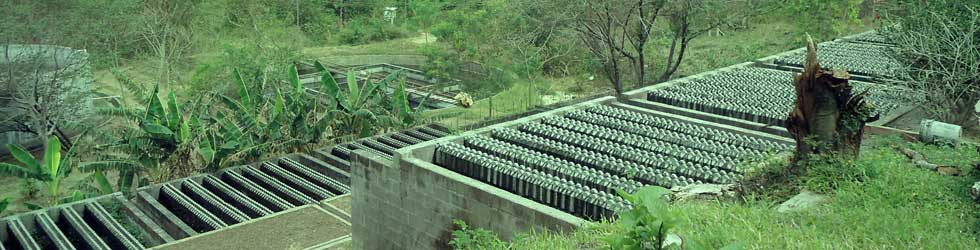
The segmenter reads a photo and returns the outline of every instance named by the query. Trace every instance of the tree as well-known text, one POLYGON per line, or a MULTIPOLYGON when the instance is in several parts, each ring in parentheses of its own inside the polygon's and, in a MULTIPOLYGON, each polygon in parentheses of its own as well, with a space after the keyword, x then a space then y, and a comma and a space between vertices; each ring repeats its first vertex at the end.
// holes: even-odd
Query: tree
POLYGON ((621 60, 626 56, 621 51, 626 49, 625 27, 619 24, 624 22, 618 21, 624 16, 627 21, 632 14, 632 9, 622 9, 626 5, 618 1, 605 1, 596 3, 592 1, 585 1, 586 8, 584 13, 578 21, 577 29, 583 42, 597 61, 602 65, 602 69, 618 95, 623 92, 621 60))
POLYGON ((148 46, 152 54, 158 62, 158 81, 168 85, 171 81, 170 77, 173 70, 173 63, 177 60, 182 58, 183 54, 189 50, 192 44, 194 33, 191 29, 191 22, 197 1, 181 0, 162 0, 148 2, 144 4, 138 26, 138 32, 148 46))
POLYGON ((817 59, 816 46, 811 38, 807 37, 807 53, 806 62, 802 73, 794 75, 794 83, 796 91, 796 99, 794 108, 787 118, 785 125, 792 137, 796 142, 795 162, 799 163, 816 154, 832 154, 836 157, 853 159, 859 155, 864 126, 868 122, 877 120, 878 116, 865 100, 868 91, 860 93, 852 93, 852 88, 849 83, 849 74, 844 69, 822 70, 817 59))
POLYGON ((580 37, 593 56, 598 61, 617 94, 622 92, 624 88, 621 75, 630 71, 633 75, 632 81, 636 84, 643 85, 647 83, 647 70, 654 67, 649 66, 647 47, 649 42, 656 34, 657 21, 667 17, 668 34, 672 39, 659 81, 666 81, 677 71, 692 40, 706 33, 743 16, 754 13, 743 13, 728 11, 732 9, 746 10, 754 8, 733 8, 735 4, 755 4, 751 2, 733 2, 713 0, 619 0, 598 2, 592 1, 581 1, 584 10, 577 20, 576 27, 580 37), (621 64, 625 62, 629 63, 629 68, 621 64))
POLYGON ((886 28, 880 31, 896 45, 891 54, 903 67, 897 70, 894 83, 905 86, 925 97, 924 107, 929 114, 942 121, 962 125, 967 127, 977 125, 970 120, 975 119, 972 108, 980 98, 980 11, 980 5, 972 2, 948 1, 898 1, 897 15, 888 15, 886 28))
MULTIPOLYGON (((664 12, 668 19, 671 37, 671 42, 664 66, 664 70, 657 81, 662 82, 670 80, 679 68, 690 43, 695 39, 713 30, 717 30, 723 27, 731 27, 732 23, 767 11, 754 1, 730 1, 708 0, 682 0, 669 2, 664 12)), ((645 44, 649 37, 641 41, 638 36, 636 44, 645 44)), ((641 73, 638 83, 645 84, 645 79, 641 73)))
POLYGON ((527 95, 528 105, 530 105, 531 96, 534 91, 533 87, 539 80, 539 76, 544 75, 545 66, 571 54, 577 44, 564 43, 557 40, 568 34, 570 24, 576 19, 575 14, 564 7, 562 2, 554 1, 512 1, 502 12, 505 19, 505 25, 510 27, 501 37, 505 45, 516 55, 514 67, 529 81, 527 95))
POLYGON ((2 45, 0 59, 0 101, 4 104, 0 111, 0 133, 19 132, 42 138, 52 135, 56 136, 65 148, 71 148, 74 144, 69 135, 71 131, 81 126, 93 112, 91 87, 92 75, 87 52, 64 47, 41 45, 2 45))
POLYGON ((371 1, 349 0, 328 0, 325 4, 327 8, 333 11, 335 15, 340 18, 340 24, 342 27, 352 20, 354 16, 367 14, 376 8, 379 2, 371 1))

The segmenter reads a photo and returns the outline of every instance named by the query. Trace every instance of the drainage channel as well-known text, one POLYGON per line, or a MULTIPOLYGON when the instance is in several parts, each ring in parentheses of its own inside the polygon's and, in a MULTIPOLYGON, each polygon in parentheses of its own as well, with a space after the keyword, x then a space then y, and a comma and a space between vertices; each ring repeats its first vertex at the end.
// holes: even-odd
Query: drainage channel
POLYGON ((388 158, 398 149, 447 135, 448 129, 430 125, 360 140, 316 151, 312 155, 295 154, 254 164, 225 169, 216 173, 195 176, 140 188, 129 199, 120 192, 42 210, 7 217, 0 219, 0 250, 31 249, 145 249, 263 217, 281 211, 350 193, 350 150, 364 149, 388 158))
POLYGON ((0 221, 0 238, 2 249, 145 249, 145 245, 126 230, 117 218, 113 217, 110 213, 101 203, 94 199, 90 199, 82 202, 59 206, 45 210, 8 217, 0 221))
POLYGON ((143 249, 241 223, 287 209, 313 203, 350 192, 350 186, 334 178, 347 173, 331 173, 326 163, 304 155, 292 155, 261 163, 257 166, 244 166, 231 168, 215 174, 191 177, 139 189, 132 199, 125 199, 120 193, 85 200, 40 211, 8 217, 0 220, 0 250, 23 249, 143 249))

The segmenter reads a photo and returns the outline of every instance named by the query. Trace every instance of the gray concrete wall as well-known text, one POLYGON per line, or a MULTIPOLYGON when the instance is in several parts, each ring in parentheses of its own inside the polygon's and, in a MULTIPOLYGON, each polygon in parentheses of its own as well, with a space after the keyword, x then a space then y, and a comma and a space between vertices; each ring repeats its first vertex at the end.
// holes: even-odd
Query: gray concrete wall
POLYGON ((579 218, 459 174, 411 156, 410 150, 399 150, 394 162, 390 165, 380 158, 359 150, 355 153, 352 170, 353 198, 352 216, 354 249, 447 249, 454 228, 453 219, 465 220, 472 227, 489 229, 499 234, 502 239, 509 240, 519 233, 535 230, 570 231, 587 222, 579 218))

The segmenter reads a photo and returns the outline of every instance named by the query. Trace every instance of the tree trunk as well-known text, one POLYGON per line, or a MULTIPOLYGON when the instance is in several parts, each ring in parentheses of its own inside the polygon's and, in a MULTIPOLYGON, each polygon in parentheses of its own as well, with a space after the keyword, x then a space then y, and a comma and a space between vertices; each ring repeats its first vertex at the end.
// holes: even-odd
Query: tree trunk
POLYGON ((802 73, 794 75, 794 82, 797 96, 794 109, 786 120, 785 125, 797 144, 794 162, 799 162, 814 154, 833 154, 838 157, 849 158, 856 158, 859 153, 864 124, 878 119, 878 115, 866 103, 864 98, 867 92, 854 94, 849 83, 849 74, 844 69, 825 70, 821 69, 816 54, 816 47, 811 38, 807 35, 807 56, 805 65, 802 73))

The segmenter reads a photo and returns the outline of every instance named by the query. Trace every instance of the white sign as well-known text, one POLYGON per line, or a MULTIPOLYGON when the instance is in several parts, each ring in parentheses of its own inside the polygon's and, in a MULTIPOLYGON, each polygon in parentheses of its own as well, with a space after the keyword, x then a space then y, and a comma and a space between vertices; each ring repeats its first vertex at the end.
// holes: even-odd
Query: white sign
POLYGON ((383 17, 384 19, 392 24, 393 24, 397 14, 397 7, 386 7, 384 10, 383 17))

